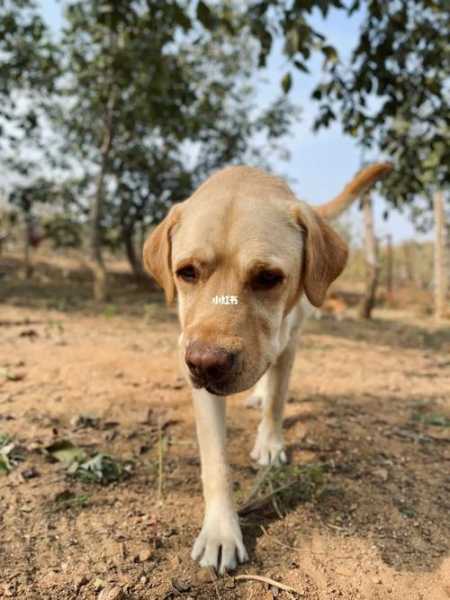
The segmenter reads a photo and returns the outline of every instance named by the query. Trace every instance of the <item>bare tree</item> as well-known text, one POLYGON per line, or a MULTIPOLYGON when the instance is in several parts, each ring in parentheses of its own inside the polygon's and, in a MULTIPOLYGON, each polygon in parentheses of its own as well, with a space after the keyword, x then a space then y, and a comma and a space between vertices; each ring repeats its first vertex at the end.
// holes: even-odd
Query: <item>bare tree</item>
POLYGON ((435 235, 434 264, 434 312, 436 320, 444 317, 448 308, 447 301, 447 291, 448 281, 446 259, 446 232, 447 234, 444 200, 444 193, 441 191, 437 191, 434 196, 435 235))
POLYGON ((363 197, 362 201, 364 228, 364 237, 366 268, 366 289, 364 298, 360 307, 360 317, 366 319, 370 319, 375 303, 379 272, 379 265, 377 253, 377 246, 374 228, 374 224, 373 209, 370 194, 366 193, 363 197))

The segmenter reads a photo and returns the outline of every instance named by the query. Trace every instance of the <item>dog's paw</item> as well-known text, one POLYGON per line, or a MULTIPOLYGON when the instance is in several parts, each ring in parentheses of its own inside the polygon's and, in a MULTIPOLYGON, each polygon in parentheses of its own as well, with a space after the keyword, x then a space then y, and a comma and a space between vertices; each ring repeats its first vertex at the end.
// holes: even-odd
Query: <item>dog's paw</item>
POLYGON ((253 394, 246 399, 245 403, 245 407, 248 408, 253 408, 258 409, 262 407, 263 401, 262 397, 260 395, 254 394, 253 394))
POLYGON ((207 513, 200 533, 195 541, 191 555, 192 558, 199 561, 200 566, 205 567, 213 567, 220 574, 236 568, 237 564, 248 560, 248 555, 242 540, 242 535, 238 520, 238 516, 234 511, 225 509, 218 509, 207 513))
POLYGON ((257 461, 260 465, 264 466, 272 464, 276 466, 287 463, 287 457, 284 448, 283 439, 281 434, 278 434, 272 430, 268 430, 260 426, 254 447, 250 455, 253 460, 257 461))

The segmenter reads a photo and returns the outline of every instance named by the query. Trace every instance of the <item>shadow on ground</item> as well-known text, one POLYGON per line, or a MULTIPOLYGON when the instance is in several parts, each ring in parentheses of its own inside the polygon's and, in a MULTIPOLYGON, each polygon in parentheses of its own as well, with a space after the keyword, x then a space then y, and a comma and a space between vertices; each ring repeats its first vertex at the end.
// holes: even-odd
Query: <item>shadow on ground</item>
POLYGON ((135 316, 153 316, 157 313, 159 320, 175 320, 174 312, 165 308, 164 295, 149 277, 136 278, 130 271, 114 271, 109 273, 109 298, 107 302, 97 304, 92 298, 92 275, 87 268, 67 268, 42 260, 35 260, 34 273, 30 279, 23 279, 21 261, 15 258, 0 257, 0 303, 32 309, 46 309, 59 311, 64 313, 101 314, 108 316, 120 315, 135 316))
POLYGON ((358 342, 362 341, 374 345, 383 345, 395 348, 441 350, 450 350, 450 322, 434 325, 430 330, 431 319, 425 324, 415 324, 404 321, 395 321, 391 319, 383 319, 377 317, 371 320, 344 319, 340 321, 329 318, 318 320, 310 319, 305 328, 305 333, 310 333, 318 335, 328 335, 358 342))
MULTIPOLYGON (((367 539, 376 546, 384 562, 398 570, 423 571, 435 570, 442 558, 450 553, 450 523, 447 517, 450 507, 450 480, 443 466, 450 458, 450 428, 425 426, 426 419, 416 419, 417 407, 404 398, 371 395, 363 397, 350 397, 318 396, 310 399, 318 409, 308 416, 310 422, 317 418, 320 424, 299 441, 292 441, 288 446, 289 454, 297 456, 304 452, 315 455, 313 462, 274 469, 270 476, 273 490, 291 481, 293 486, 275 496, 276 504, 270 501, 262 508, 248 514, 245 529, 250 549, 254 548, 258 537, 263 533, 261 526, 266 527, 283 516, 283 522, 287 519, 286 531, 289 532, 289 519, 294 520, 295 513, 306 511, 307 519, 301 518, 302 530, 297 539, 291 534, 291 545, 301 545, 302 535, 309 536, 314 528, 323 526, 333 534, 348 537, 355 535, 367 539)), ((297 422, 304 422, 301 414, 286 419, 287 439, 292 439, 290 432, 297 422)), ((433 398, 428 402, 432 411, 433 398)))

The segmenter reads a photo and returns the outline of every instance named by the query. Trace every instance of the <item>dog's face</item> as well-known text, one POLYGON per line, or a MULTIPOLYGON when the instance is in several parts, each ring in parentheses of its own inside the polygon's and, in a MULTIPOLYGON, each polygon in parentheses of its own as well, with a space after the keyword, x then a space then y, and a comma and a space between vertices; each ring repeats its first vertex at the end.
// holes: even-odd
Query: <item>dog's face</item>
POLYGON ((181 328, 180 344, 184 368, 195 387, 204 387, 213 394, 224 395, 245 390, 253 386, 277 357, 279 334, 284 319, 304 291, 312 304, 319 306, 323 301, 327 288, 343 269, 347 256, 346 244, 309 207, 297 201, 287 186, 278 179, 254 169, 235 167, 220 172, 210 178, 186 201, 173 207, 166 218, 149 237, 144 248, 144 262, 147 269, 165 290, 169 302, 177 293, 181 328))

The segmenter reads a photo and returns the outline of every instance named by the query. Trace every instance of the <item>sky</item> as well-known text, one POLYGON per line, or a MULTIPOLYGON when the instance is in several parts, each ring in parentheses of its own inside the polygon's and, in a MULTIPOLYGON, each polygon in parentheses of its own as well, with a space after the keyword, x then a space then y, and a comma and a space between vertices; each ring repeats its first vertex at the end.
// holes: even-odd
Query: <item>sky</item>
MULTIPOLYGON (((291 187, 300 198, 312 204, 321 204, 335 196, 360 168, 361 160, 361 152, 354 139, 342 132, 338 124, 317 133, 312 132, 312 124, 317 105, 310 98, 311 91, 320 76, 321 63, 318 57, 309 64, 310 74, 305 74, 292 69, 293 83, 290 93, 291 100, 301 108, 301 118, 283 142, 290 155, 289 161, 283 161, 275 156, 268 160, 274 173, 289 177, 291 187)), ((318 10, 312 17, 312 24, 329 38, 343 56, 348 55, 357 39, 361 15, 357 13, 350 19, 334 9, 324 22, 318 10)), ((374 194, 375 225, 377 236, 382 239, 391 234, 395 242, 411 239, 421 240, 430 238, 416 232, 407 215, 393 209, 379 196, 374 194), (388 220, 384 220, 382 215, 386 209, 390 210, 388 220)), ((279 94, 281 77, 289 70, 288 60, 282 55, 280 43, 274 50, 266 68, 257 79, 256 88, 257 100, 265 104, 279 94)), ((62 2, 55 0, 39 0, 43 16, 56 34, 63 26, 63 13, 62 2)), ((352 231, 361 231, 361 213, 356 205, 346 214, 346 220, 352 223, 352 231)), ((372 155, 365 157, 365 161, 382 160, 383 156, 372 155)))

